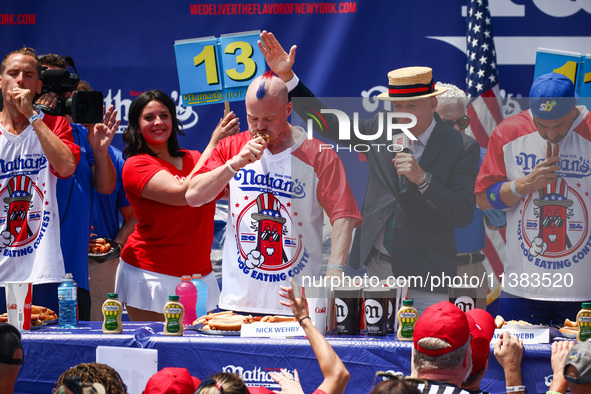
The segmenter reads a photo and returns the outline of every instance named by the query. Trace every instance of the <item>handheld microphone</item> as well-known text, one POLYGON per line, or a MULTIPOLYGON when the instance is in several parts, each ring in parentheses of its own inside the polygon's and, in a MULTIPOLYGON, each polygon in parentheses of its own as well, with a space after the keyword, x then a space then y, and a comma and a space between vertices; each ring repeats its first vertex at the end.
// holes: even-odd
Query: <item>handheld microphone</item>
MULTIPOLYGON (((397 154, 398 152, 408 153, 412 154, 414 151, 413 145, 413 141, 404 133, 400 133, 393 137, 393 144, 395 145, 397 154)), ((398 177, 399 185, 399 189, 401 194, 406 192, 408 189, 408 178, 403 175, 398 177)))

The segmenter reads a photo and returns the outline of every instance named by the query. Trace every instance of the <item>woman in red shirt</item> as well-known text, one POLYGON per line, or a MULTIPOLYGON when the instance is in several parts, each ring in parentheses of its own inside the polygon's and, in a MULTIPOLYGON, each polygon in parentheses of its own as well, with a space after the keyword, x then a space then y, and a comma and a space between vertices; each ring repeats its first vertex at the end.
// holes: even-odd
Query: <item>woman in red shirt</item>
POLYGON ((222 119, 212 134, 211 140, 203 153, 180 149, 177 135, 184 135, 176 115, 176 106, 173 100, 162 91, 153 90, 143 93, 134 100, 130 106, 128 127, 122 135, 126 146, 123 153, 127 159, 123 169, 123 183, 128 199, 136 214, 138 221, 122 252, 116 280, 116 291, 121 301, 125 302, 130 319, 136 321, 164 321, 163 310, 169 295, 175 294, 175 289, 182 275, 200 274, 208 287, 207 311, 215 308, 219 293, 219 288, 213 273, 210 257, 214 228, 215 201, 197 208, 188 207, 185 196, 189 179, 206 160, 217 143, 223 138, 239 132, 239 121, 232 111, 222 119))

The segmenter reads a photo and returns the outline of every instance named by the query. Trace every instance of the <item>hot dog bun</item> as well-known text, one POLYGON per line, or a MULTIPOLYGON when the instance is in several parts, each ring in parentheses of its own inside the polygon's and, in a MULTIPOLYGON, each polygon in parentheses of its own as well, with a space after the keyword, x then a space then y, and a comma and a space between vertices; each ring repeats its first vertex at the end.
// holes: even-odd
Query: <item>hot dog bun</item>
POLYGON ((267 133, 261 132, 257 132, 256 135, 256 137, 260 137, 264 139, 265 140, 268 144, 271 138, 269 134, 267 133))
POLYGON ((274 316, 268 321, 272 323, 287 322, 296 322, 295 317, 291 316, 274 316))
POLYGON ((496 328, 502 328, 505 323, 503 316, 497 315, 494 321, 495 321, 495 324, 496 328))
POLYGON ((561 332, 567 334, 571 334, 578 335, 579 331, 578 328, 570 327, 563 327, 558 330, 561 332))
POLYGON ((578 327, 576 322, 574 322, 567 318, 564 323, 564 326, 567 327, 578 327))

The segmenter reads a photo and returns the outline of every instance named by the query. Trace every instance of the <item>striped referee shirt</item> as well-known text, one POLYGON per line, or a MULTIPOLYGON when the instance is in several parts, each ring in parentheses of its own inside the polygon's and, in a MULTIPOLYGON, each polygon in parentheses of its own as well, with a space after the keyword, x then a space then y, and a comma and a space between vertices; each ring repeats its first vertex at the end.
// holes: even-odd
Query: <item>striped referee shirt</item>
POLYGON ((432 380, 427 380, 428 384, 425 390, 425 383, 420 383, 416 386, 418 390, 425 394, 478 394, 480 393, 485 394, 489 394, 485 392, 477 390, 470 391, 462 389, 450 383, 440 381, 432 380))

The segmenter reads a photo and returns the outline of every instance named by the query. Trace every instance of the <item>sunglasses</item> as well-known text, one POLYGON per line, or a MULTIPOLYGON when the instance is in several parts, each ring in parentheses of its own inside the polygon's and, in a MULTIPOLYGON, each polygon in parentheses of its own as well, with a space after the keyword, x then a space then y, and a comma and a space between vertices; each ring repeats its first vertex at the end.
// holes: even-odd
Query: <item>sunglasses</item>
POLYGON ((65 394, 67 389, 74 394, 105 394, 105 389, 103 385, 99 383, 82 383, 79 376, 69 376, 64 378, 64 384, 56 392, 56 394, 65 394))
POLYGON ((464 130, 465 129, 469 126, 470 122, 471 119, 466 115, 463 116, 454 121, 450 120, 443 120, 442 118, 442 121, 449 125, 453 127, 457 124, 457 125, 460 130, 464 130))
POLYGON ((16 211, 11 212, 10 216, 10 220, 12 221, 16 221, 18 217, 21 221, 25 219, 27 212, 26 210, 22 210, 18 211, 14 210, 16 211))
POLYGON ((195 393, 200 393, 203 389, 212 385, 213 385, 218 389, 220 394, 224 394, 224 391, 220 383, 213 379, 208 379, 201 382, 200 386, 196 389, 195 393))
POLYGON ((422 392, 428 392, 429 384, 428 380, 422 379, 403 376, 402 374, 396 374, 389 372, 379 371, 375 373, 374 381, 372 387, 379 383, 383 381, 396 380, 401 380, 406 382, 416 388, 422 392))
POLYGON ((542 226, 545 227, 550 227, 553 223, 555 227, 562 227, 564 224, 564 220, 558 216, 554 217, 545 217, 542 222, 542 226))

